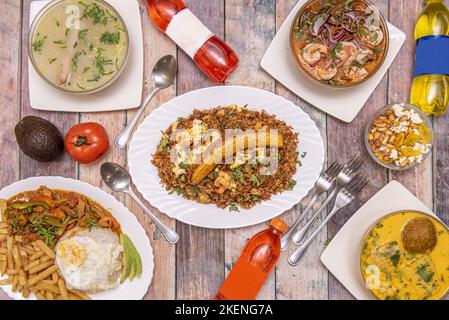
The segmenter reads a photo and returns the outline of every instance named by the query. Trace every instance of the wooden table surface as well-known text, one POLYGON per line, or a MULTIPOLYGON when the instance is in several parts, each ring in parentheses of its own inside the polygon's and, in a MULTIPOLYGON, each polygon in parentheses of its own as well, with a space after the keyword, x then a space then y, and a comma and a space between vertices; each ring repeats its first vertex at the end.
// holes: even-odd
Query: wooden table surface
MULTIPOLYGON (((365 158, 364 169, 372 182, 362 198, 367 199, 394 178, 406 186, 439 215, 445 222, 449 222, 449 184, 445 178, 449 173, 449 128, 447 116, 432 119, 436 135, 434 154, 416 169, 403 173, 392 172, 378 166, 370 159, 363 143, 363 129, 368 118, 376 109, 389 103, 408 101, 414 57, 413 27, 422 6, 422 0, 374 0, 388 20, 407 34, 407 40, 389 71, 355 120, 350 124, 343 123, 314 108, 290 92, 261 69, 259 63, 266 49, 296 1, 289 0, 186 0, 190 8, 214 33, 226 40, 238 53, 240 60, 239 68, 228 79, 226 83, 256 87, 271 91, 293 101, 304 109, 318 125, 327 147, 327 163, 337 160, 344 161, 357 154, 365 158)), ((31 109, 28 92, 28 60, 27 47, 30 0, 2 0, 0 8, 0 167, 0 188, 18 180, 33 176, 56 175, 79 179, 108 190, 101 181, 99 170, 100 163, 88 166, 76 164, 67 154, 57 162, 39 163, 23 155, 16 144, 14 133, 14 125, 25 115, 37 115, 52 121, 64 134, 76 123, 90 121, 98 122, 105 126, 111 138, 115 137, 132 117, 135 111, 91 113, 69 113, 43 112, 31 109)), ((114 194, 135 213, 147 232, 155 252, 155 267, 153 280, 146 299, 208 299, 215 293, 238 256, 246 240, 267 225, 227 231, 202 229, 173 221, 159 213, 165 222, 176 228, 180 235, 180 241, 176 247, 168 245, 138 207, 130 199, 114 194)), ((282 255, 275 271, 270 276, 258 297, 262 299, 354 299, 347 291, 319 262, 319 257, 326 244, 337 232, 347 218, 360 206, 361 201, 346 209, 338 221, 332 221, 310 248, 304 261, 295 269, 288 265, 285 254, 282 255)), ((149 88, 150 74, 155 62, 166 53, 178 56, 179 70, 176 85, 159 93, 148 108, 147 114, 172 97, 195 89, 215 85, 205 78, 190 59, 166 37, 154 28, 147 16, 143 0, 140 0, 145 56, 145 91, 149 88)), ((126 153, 112 147, 104 160, 126 164, 126 153)), ((282 216, 286 221, 291 222, 307 202, 306 198, 301 204, 282 216)), ((7 299, 1 291, 0 298, 7 299)))

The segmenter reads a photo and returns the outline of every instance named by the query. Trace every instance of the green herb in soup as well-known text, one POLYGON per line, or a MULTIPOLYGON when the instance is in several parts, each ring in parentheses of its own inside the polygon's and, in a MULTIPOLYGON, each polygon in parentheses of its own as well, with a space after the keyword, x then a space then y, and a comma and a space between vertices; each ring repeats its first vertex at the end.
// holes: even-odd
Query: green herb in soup
POLYGON ((118 18, 116 12, 102 2, 95 0, 63 0, 56 4, 41 17, 36 26, 31 44, 30 53, 34 59, 35 65, 42 76, 55 85, 73 92, 81 92, 93 90, 103 86, 116 75, 124 63, 128 48, 127 37, 122 20, 118 18))
POLYGON ((386 27, 379 13, 374 7, 364 0, 311 0, 299 15, 294 23, 293 32, 291 41, 293 50, 298 62, 306 73, 318 81, 335 86, 350 86, 361 82, 372 74, 376 72, 383 60, 386 51, 387 37, 386 27))

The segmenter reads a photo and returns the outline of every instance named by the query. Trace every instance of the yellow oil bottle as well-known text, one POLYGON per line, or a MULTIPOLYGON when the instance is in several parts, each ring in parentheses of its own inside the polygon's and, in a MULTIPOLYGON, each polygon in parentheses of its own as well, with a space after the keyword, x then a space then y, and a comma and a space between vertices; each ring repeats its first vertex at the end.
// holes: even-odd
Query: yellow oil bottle
POLYGON ((410 102, 419 108, 428 115, 442 115, 446 112, 449 102, 449 10, 444 4, 444 0, 425 0, 425 7, 417 21, 414 35, 417 42, 416 53, 416 59, 413 84, 412 85, 410 102))

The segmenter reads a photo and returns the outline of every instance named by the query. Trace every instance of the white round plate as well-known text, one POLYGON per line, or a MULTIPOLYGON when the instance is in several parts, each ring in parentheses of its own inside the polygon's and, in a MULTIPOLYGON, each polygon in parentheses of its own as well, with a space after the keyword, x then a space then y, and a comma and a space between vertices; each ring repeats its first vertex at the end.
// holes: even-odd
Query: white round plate
MULTIPOLYGON (((87 183, 72 179, 61 177, 51 177, 43 176, 41 177, 34 177, 16 182, 4 188, 0 192, 0 198, 7 199, 20 192, 37 189, 41 186, 46 186, 50 188, 67 190, 77 192, 83 194, 96 201, 104 207, 109 210, 121 225, 123 232, 128 235, 133 242, 141 256, 143 264, 143 270, 141 279, 136 278, 132 281, 127 280, 116 288, 95 294, 88 294, 93 300, 135 300, 142 299, 147 292, 152 280, 154 265, 152 248, 149 240, 144 230, 135 216, 121 203, 104 191, 87 183)), ((0 286, 7 295, 16 300, 24 300, 21 294, 12 292, 10 285, 0 286)), ((30 299, 36 299, 32 293, 30 299)))
POLYGON ((264 222, 281 214, 295 205, 311 190, 319 176, 324 162, 324 144, 319 131, 315 124, 302 109, 286 99, 266 91, 249 87, 235 86, 217 86, 193 91, 177 97, 162 105, 148 116, 135 132, 129 146, 128 157, 128 166, 135 185, 141 194, 156 208, 171 217, 185 223, 201 227, 222 229, 244 227, 264 222), (242 209, 238 212, 229 212, 228 208, 220 209, 213 204, 205 205, 188 200, 174 194, 170 195, 160 181, 157 169, 151 162, 152 157, 161 138, 161 131, 165 131, 179 117, 186 117, 195 109, 202 110, 220 106, 235 104, 241 106, 248 105, 249 110, 264 110, 282 120, 292 127, 295 132, 299 133, 299 143, 298 150, 300 154, 307 153, 294 177, 297 183, 293 190, 274 195, 269 201, 265 201, 248 210, 242 209))

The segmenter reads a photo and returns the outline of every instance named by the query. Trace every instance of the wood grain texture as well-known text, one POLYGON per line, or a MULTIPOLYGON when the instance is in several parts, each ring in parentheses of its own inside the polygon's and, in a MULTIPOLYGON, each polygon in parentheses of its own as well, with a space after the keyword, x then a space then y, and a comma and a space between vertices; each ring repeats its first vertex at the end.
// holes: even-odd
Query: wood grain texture
MULTIPOLYGON (((257 0, 250 0, 246 1, 244 6, 240 0, 226 0, 226 40, 237 53, 239 57, 239 67, 226 81, 233 85, 239 85, 250 86, 264 89, 270 91, 274 91, 275 87, 275 81, 260 69, 259 62, 275 34, 275 1, 257 0), (245 37, 240 36, 245 33, 245 37)), ((240 255, 247 240, 260 231, 267 228, 267 224, 263 224, 243 229, 231 230, 225 231, 225 265, 227 274, 240 255)), ((275 272, 272 272, 258 295, 258 299, 275 299, 275 272)))
MULTIPOLYGON (((422 0, 374 0, 388 19, 407 34, 407 41, 389 71, 353 123, 346 124, 326 115, 290 92, 260 69, 259 62, 277 30, 297 0, 186 0, 188 6, 211 30, 231 44, 240 57, 240 66, 227 80, 230 84, 253 86, 274 92, 294 102, 306 111, 317 124, 326 144, 328 164, 335 160, 343 162, 355 155, 361 155, 365 161, 364 170, 372 182, 360 201, 347 208, 334 219, 316 240, 300 265, 294 268, 288 266, 286 254, 282 254, 275 272, 271 274, 258 298, 265 299, 352 299, 351 295, 318 261, 327 239, 331 239, 362 202, 370 197, 392 179, 397 179, 413 192, 449 224, 449 185, 447 178, 449 171, 449 144, 447 115, 433 119, 435 134, 435 145, 432 157, 419 167, 406 173, 390 172, 375 164, 368 154, 362 140, 365 124, 372 113, 388 103, 408 101, 414 57, 413 29, 417 17, 422 8, 422 0)), ((0 98, 1 114, 0 149, 9 151, 0 155, 0 188, 20 178, 43 175, 58 175, 81 179, 109 191, 102 183, 99 174, 99 165, 106 160, 126 165, 126 152, 112 148, 104 159, 90 166, 79 166, 67 154, 57 161, 45 164, 30 159, 21 153, 16 144, 13 129, 20 118, 29 115, 37 115, 52 121, 64 136, 70 127, 79 122, 94 121, 106 126, 111 142, 134 114, 136 110, 91 114, 64 113, 36 111, 30 108, 28 86, 28 54, 27 50, 30 0, 3 0, 0 9, 0 84, 3 89, 0 98)), ((266 228, 266 224, 229 231, 203 229, 176 223, 153 208, 162 220, 178 230, 182 239, 176 247, 168 245, 151 222, 131 200, 119 194, 113 194, 136 215, 146 231, 154 248, 155 266, 153 281, 145 299, 208 299, 216 292, 249 238, 259 231, 266 228)), ((179 94, 216 84, 205 78, 194 62, 175 46, 172 41, 153 27, 145 12, 144 0, 140 0, 145 55, 144 90, 146 94, 151 84, 151 71, 156 61, 166 53, 178 56, 179 68, 177 84, 157 94, 146 110, 147 115, 162 103, 179 94)), ((290 224, 308 202, 308 198, 281 217, 290 224)), ((8 298, 0 290, 0 300, 8 298)))
MULTIPOLYGON (((433 185, 434 189, 433 208, 435 213, 440 216, 445 223, 449 223, 449 197, 446 196, 449 189, 449 182, 447 178, 449 175, 449 138, 448 134, 449 130, 449 125, 447 115, 440 117, 435 117, 433 122, 435 134, 435 138, 433 154, 433 160, 432 164, 433 168, 433 185)), ((446 5, 449 5, 449 0, 446 0, 446 5)))
MULTIPOLYGON (((155 268, 153 274, 152 284, 145 298, 146 299, 174 299, 176 296, 176 268, 175 259, 176 247, 169 245, 151 221, 134 202, 134 201, 128 198, 126 202, 127 206, 134 212, 146 231, 153 248, 155 268)), ((153 26, 149 18, 145 8, 145 1, 140 1, 140 7, 143 32, 145 65, 144 68, 144 95, 148 93, 151 85, 151 73, 155 63, 163 56, 169 54, 176 56, 177 51, 176 47, 171 40, 153 26)), ((139 123, 149 114, 161 104, 176 96, 176 84, 168 88, 161 91, 155 96, 148 106, 139 123)), ((176 222, 153 208, 141 197, 140 197, 155 214, 165 223, 172 228, 176 228, 176 222)), ((127 111, 127 119, 130 121, 135 112, 134 110, 127 111)))
MULTIPOLYGON (((35 110, 30 107, 28 81, 28 65, 29 61, 28 50, 29 18, 29 12, 31 0, 23 0, 22 31, 22 67, 21 74, 22 78, 21 101, 21 117, 32 115, 41 117, 50 121, 58 128, 63 137, 72 126, 78 122, 78 113, 51 112, 35 110)), ((29 158, 22 153, 20 155, 20 179, 35 176, 60 176, 72 178, 77 178, 77 166, 75 162, 71 160, 68 154, 64 153, 57 161, 46 163, 38 162, 29 158)))
MULTIPOLYGON (((181 223, 177 223, 178 231, 180 235, 180 240, 177 246, 176 259, 177 270, 176 289, 177 299, 209 299, 216 293, 224 279, 224 270, 223 266, 224 256, 224 232, 221 230, 210 230, 191 226, 181 223)), ((196 14, 207 27, 219 37, 224 37, 224 0, 192 1, 186 1, 192 12, 196 14)), ((196 89, 213 85, 211 81, 207 79, 195 65, 195 63, 182 51, 178 49, 178 59, 179 65, 178 74, 177 91, 178 95, 196 89)))
MULTIPOLYGON (((328 156, 329 162, 337 160, 343 163, 355 155, 360 156, 364 159, 363 171, 370 180, 370 185, 364 192, 362 198, 366 200, 382 188, 387 182, 387 172, 379 166, 370 158, 363 141, 364 132, 365 126, 370 116, 379 108, 385 105, 387 101, 387 95, 388 75, 385 75, 381 82, 372 95, 364 107, 352 123, 347 124, 328 116, 327 130, 328 138, 328 156)), ((357 202, 342 210, 328 225, 328 236, 330 240, 347 220, 360 206, 361 202, 357 202)), ((329 299, 354 299, 343 286, 333 276, 329 274, 329 299)), ((386 17, 388 17, 388 1, 378 0, 374 1, 386 17)))
MULTIPOLYGON (((317 238, 311 246, 300 265, 296 267, 290 267, 287 261, 288 254, 282 254, 276 269, 276 299, 327 299, 328 295, 328 272, 319 261, 319 257, 323 249, 324 244, 327 239, 326 231, 323 231, 317 238)), ((299 98, 279 83, 276 83, 276 93, 292 101, 308 113, 315 122, 319 128, 325 144, 325 149, 327 144, 326 127, 326 115, 314 107, 299 98)), ((278 1, 276 7, 276 29, 279 29, 287 16, 296 3, 294 0, 288 1, 278 1)), ((307 196, 300 204, 282 216, 285 221, 290 224, 299 216, 302 211, 309 202, 311 198, 307 196)), ((314 208, 316 211, 319 207, 321 202, 317 202, 314 208)), ((289 253, 294 250, 294 246, 290 246, 289 253)))
MULTIPOLYGON (((0 78, 0 86, 2 90, 0 94, 0 122, 2 126, 0 133, 0 149, 9 152, 0 152, 0 159, 1 167, 0 172, 0 188, 1 188, 19 179, 19 150, 15 141, 14 127, 20 118, 20 90, 21 84, 20 80, 21 60, 21 24, 22 10, 21 3, 14 0, 3 1, 0 7, 0 70, 2 70, 0 78)), ((0 289, 0 300, 9 299, 0 289)))
MULTIPOLYGON (((391 14, 391 22, 407 34, 407 38, 406 42, 399 53, 389 72, 389 90, 388 95, 389 99, 389 103, 402 102, 408 102, 409 100, 412 78, 414 61, 415 45, 415 41, 413 36, 416 19, 420 13, 423 7, 421 1, 390 1, 390 13, 400 13, 398 14, 391 14)), ((414 169, 403 172, 392 172, 390 177, 399 181, 418 197, 431 209, 433 203, 432 172, 432 157, 429 157, 424 163, 414 169)))

